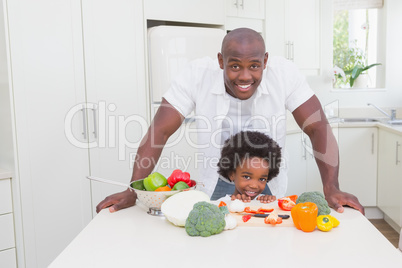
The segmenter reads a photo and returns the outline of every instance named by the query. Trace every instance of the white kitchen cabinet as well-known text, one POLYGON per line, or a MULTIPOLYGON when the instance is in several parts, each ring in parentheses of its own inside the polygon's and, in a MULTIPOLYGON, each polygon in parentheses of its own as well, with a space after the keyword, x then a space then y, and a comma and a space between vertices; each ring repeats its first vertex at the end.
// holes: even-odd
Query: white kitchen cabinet
MULTIPOLYGON (((341 190, 356 195, 363 206, 376 206, 377 198, 376 190, 377 184, 377 128, 373 127, 369 128, 344 128, 332 127, 333 133, 338 142, 340 159, 339 176, 339 181, 341 190)), ((312 153, 311 142, 306 134, 298 133, 287 135, 286 146, 289 153, 288 189, 287 194, 299 194, 305 191, 318 191, 323 192, 323 187, 318 167, 312 153)))
POLYGON ((219 25, 224 25, 225 21, 225 4, 224 0, 215 1, 217 0, 190 1, 186 0, 148 0, 144 1, 144 15, 146 20, 153 20, 166 21, 190 23, 212 24, 219 25))
POLYGON ((15 247, 14 230, 14 228, 13 213, 6 213, 8 214, 4 214, 0 215, 0 251, 8 249, 13 248, 15 247))
MULTIPOLYGON (((288 157, 287 161, 288 167, 288 186, 287 195, 298 194, 298 195, 306 191, 318 191, 323 193, 323 186, 319 169, 315 159, 311 142, 309 137, 303 132, 294 132, 296 133, 287 134, 286 139, 286 145, 288 157)), ((331 129, 337 142, 339 138, 338 128, 336 124, 332 124, 331 129)))
POLYGON ((299 195, 307 190, 307 173, 306 156, 306 152, 302 145, 301 133, 294 133, 286 135, 286 141, 287 157, 284 158, 284 163, 288 168, 288 183, 286 195, 292 195, 296 194, 299 195))
MULTIPOLYGON (((8 54, 11 68, 11 95, 13 96, 14 126, 16 146, 16 170, 15 179, 19 181, 20 207, 14 208, 23 216, 22 239, 17 240, 17 248, 24 247, 24 252, 16 252, 21 264, 25 260, 25 267, 46 267, 71 241, 86 225, 91 219, 90 184, 84 178, 89 172, 89 163, 88 150, 73 146, 66 137, 64 124, 67 112, 78 103, 85 101, 85 87, 80 2, 75 0, 59 2, 56 6, 48 1, 7 1, 8 29, 7 39, 9 46, 8 54)), ((78 137, 83 130, 82 114, 78 113, 71 125, 78 137)))
POLYGON ((0 251, 0 267, 13 268, 17 268, 16 255, 15 247, 7 250, 0 251))
POLYGON ((0 267, 16 267, 15 240, 14 216, 13 212, 12 197, 11 182, 11 178, 7 176, 2 176, 4 175, 3 170, 0 170, 0 267))
POLYGON ((379 129, 379 141, 378 180, 378 188, 377 192, 378 196, 378 206, 384 213, 388 217, 384 217, 391 219, 393 222, 389 222, 398 232, 402 226, 401 216, 402 200, 402 162, 401 164, 402 156, 402 135, 395 134, 383 129, 379 129))
POLYGON ((339 151, 340 157, 339 180, 341 190, 355 195, 363 206, 368 207, 375 207, 377 204, 377 167, 378 145, 378 131, 377 127, 364 127, 360 128, 356 127, 348 127, 344 128, 339 128, 339 151))
MULTIPOLYGON (((142 12, 142 0, 132 1, 128 0, 110 1, 89 0, 82 3, 83 22, 86 86, 87 103, 94 108, 88 110, 88 128, 89 142, 94 146, 89 150, 90 162, 90 174, 97 177, 101 177, 128 184, 132 174, 132 163, 141 139, 145 134, 149 125, 149 120, 147 116, 148 102, 145 71, 146 67, 145 60, 144 18, 142 12)), ((94 182, 91 184, 92 206, 94 210, 96 205, 107 196, 126 189, 111 185, 94 182)))
POLYGON ((263 0, 226 0, 226 14, 227 16, 247 18, 256 19, 265 19, 265 11, 264 13, 265 1, 263 0))
POLYGON ((8 213, 10 213, 13 211, 12 204, 12 198, 11 183, 11 179, 9 178, 0 178, 0 215, 8 213))
POLYGON ((25 267, 46 267, 92 219, 94 208, 99 200, 120 189, 111 189, 88 181, 85 177, 91 175, 129 182, 131 175, 130 158, 134 154, 148 122, 146 104, 144 52, 144 25, 141 0, 99 1, 83 1, 73 0, 61 2, 56 5, 44 0, 36 1, 19 0, 7 2, 9 55, 13 103, 17 163, 16 167, 21 206, 17 208, 23 217, 22 238, 16 241, 17 245, 22 245, 24 252, 16 252, 20 263, 25 262, 25 267))
POLYGON ((267 51, 272 55, 276 55, 283 56, 290 60, 294 61, 301 71, 307 75, 319 75, 320 67, 320 0, 306 0, 302 1, 296 0, 287 0, 281 1, 271 0, 267 0, 266 3, 265 35, 267 51))
POLYGON ((225 28, 228 30, 232 30, 236 28, 247 27, 256 30, 264 35, 265 4, 265 0, 226 0, 226 19, 225 28))
POLYGON ((285 157, 285 163, 288 167, 288 185, 286 195, 300 194, 307 191, 318 191, 322 192, 322 186, 320 174, 312 152, 310 140, 304 133, 298 132, 299 133, 288 134, 286 138, 287 160, 285 157))

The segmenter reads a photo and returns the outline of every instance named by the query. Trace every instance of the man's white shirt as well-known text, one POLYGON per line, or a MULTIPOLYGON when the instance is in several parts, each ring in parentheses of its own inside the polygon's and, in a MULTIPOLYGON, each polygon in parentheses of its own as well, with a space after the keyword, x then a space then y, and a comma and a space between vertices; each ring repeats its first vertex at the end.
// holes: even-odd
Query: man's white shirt
POLYGON ((288 109, 291 113, 315 94, 307 83, 304 76, 300 73, 295 64, 281 57, 269 57, 267 64, 267 68, 264 70, 262 80, 252 98, 244 101, 231 100, 231 96, 225 90, 223 75, 223 71, 216 60, 207 57, 193 61, 179 74, 163 97, 168 102, 186 118, 193 111, 197 129, 197 148, 198 152, 196 156, 197 168, 200 172, 197 179, 200 183, 200 189, 211 196, 215 188, 219 176, 217 172, 217 163, 220 157, 220 151, 225 140, 230 136, 242 130, 253 130, 263 132, 275 140, 282 148, 282 161, 279 175, 268 183, 271 193, 279 198, 285 196, 287 185, 287 155, 285 151, 286 127, 286 114, 288 109), (233 105, 237 105, 241 110, 236 109, 233 105))

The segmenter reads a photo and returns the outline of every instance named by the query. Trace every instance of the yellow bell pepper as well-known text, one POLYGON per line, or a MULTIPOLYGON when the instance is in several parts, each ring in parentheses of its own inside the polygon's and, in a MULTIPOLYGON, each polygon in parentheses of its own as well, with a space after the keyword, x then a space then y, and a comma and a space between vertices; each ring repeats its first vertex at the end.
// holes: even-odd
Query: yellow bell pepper
POLYGON ((321 215, 317 217, 317 225, 318 229, 325 232, 330 231, 333 227, 337 227, 339 225, 339 221, 334 217, 330 215, 321 215))
POLYGON ((340 223, 338 219, 337 219, 331 215, 327 215, 331 220, 333 224, 333 227, 337 227, 340 223))

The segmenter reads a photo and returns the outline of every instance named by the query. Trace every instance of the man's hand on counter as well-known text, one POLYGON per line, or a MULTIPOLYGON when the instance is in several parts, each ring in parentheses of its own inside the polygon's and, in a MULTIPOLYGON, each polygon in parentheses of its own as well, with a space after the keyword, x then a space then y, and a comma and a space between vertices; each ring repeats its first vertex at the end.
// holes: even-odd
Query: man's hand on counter
POLYGON ((343 206, 346 206, 351 207, 359 211, 364 215, 365 214, 364 207, 361 205, 356 196, 353 195, 339 190, 332 190, 331 192, 327 193, 325 193, 325 197, 328 203, 328 205, 338 212, 341 213, 345 210, 343 206))
POLYGON ((109 212, 114 212, 135 205, 137 197, 137 195, 134 191, 130 191, 130 189, 126 189, 128 190, 122 192, 111 195, 107 197, 97 205, 96 210, 97 214, 98 213, 103 209, 107 207, 109 207, 109 212))

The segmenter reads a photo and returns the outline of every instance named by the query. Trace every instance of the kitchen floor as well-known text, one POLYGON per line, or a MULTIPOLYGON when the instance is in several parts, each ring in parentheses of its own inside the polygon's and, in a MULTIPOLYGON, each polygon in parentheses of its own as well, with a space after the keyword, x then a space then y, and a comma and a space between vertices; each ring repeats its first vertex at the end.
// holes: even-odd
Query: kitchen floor
POLYGON ((399 246, 399 238, 400 236, 385 220, 381 219, 371 219, 370 222, 387 238, 397 249, 399 246))

